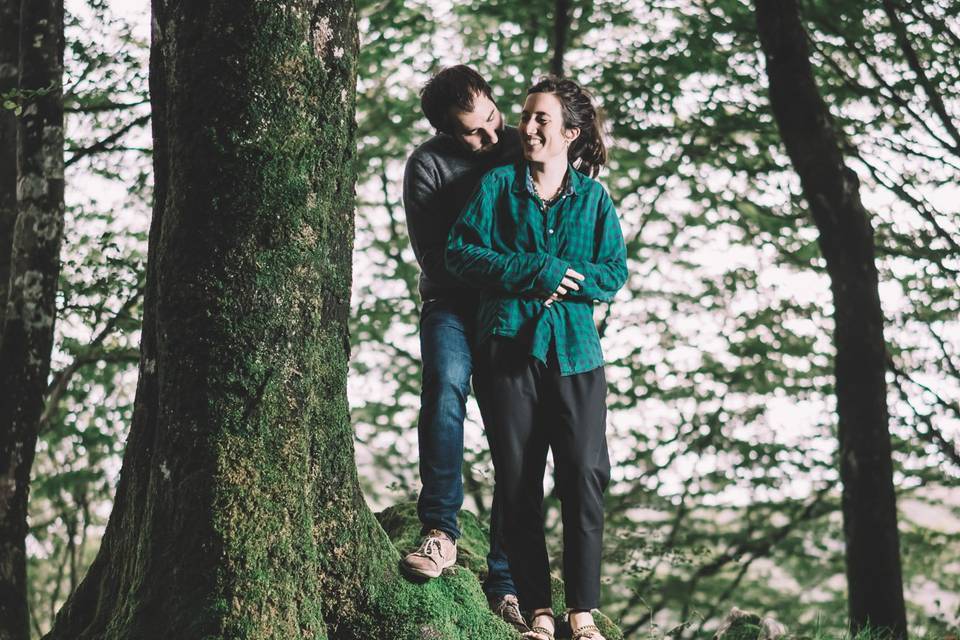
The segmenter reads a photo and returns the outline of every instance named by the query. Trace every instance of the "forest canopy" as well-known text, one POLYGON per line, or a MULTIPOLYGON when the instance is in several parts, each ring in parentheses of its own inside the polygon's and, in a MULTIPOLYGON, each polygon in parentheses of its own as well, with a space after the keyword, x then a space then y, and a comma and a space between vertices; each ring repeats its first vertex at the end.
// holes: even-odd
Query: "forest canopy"
MULTIPOLYGON (((526 88, 545 73, 560 72, 588 86, 605 112, 611 161, 599 178, 614 198, 626 238, 630 278, 614 302, 595 308, 607 366, 612 482, 608 491, 602 610, 630 637, 700 637, 713 631, 732 606, 775 616, 794 630, 840 637, 848 622, 835 376, 834 297, 817 225, 770 106, 770 91, 753 3, 738 0, 476 1, 449 3, 360 0, 357 4, 356 197, 348 393, 359 477, 368 506, 375 512, 416 499, 419 488, 416 427, 420 385, 418 268, 405 227, 401 196, 404 163, 411 150, 434 133, 420 111, 419 89, 430 75, 447 65, 469 63, 489 80, 508 124, 516 124, 526 88)), ((912 636, 944 637, 960 623, 960 318, 960 75, 960 10, 948 0, 863 2, 807 0, 799 3, 815 79, 872 227, 886 352, 886 390, 905 602, 912 636)), ((150 7, 132 0, 71 0, 66 3, 64 72, 66 210, 53 351, 31 483, 27 553, 31 634, 41 638, 95 556, 111 510, 134 404, 146 275, 147 233, 154 193, 148 86, 150 7)), ((488 520, 494 473, 477 407, 470 401, 464 474, 468 511, 488 520)), ((548 541, 559 550, 559 504, 548 497, 548 541)), ((4 94, 4 110, 15 111, 18 98, 4 94)))

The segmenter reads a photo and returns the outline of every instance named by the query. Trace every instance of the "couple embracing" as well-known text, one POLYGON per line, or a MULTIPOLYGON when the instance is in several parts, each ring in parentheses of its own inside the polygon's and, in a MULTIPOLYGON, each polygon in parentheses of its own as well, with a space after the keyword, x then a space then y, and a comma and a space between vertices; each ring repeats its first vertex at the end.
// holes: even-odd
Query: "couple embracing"
POLYGON ((616 212, 607 191, 594 178, 607 158, 596 107, 588 93, 572 81, 548 76, 529 88, 517 128, 505 126, 488 83, 471 68, 461 65, 445 69, 430 79, 421 93, 422 112, 439 133, 413 151, 406 165, 403 195, 409 234, 421 269, 420 292, 423 302, 420 319, 423 372, 418 433, 422 489, 417 503, 423 538, 420 547, 401 561, 407 575, 435 578, 456 561, 457 513, 462 505, 463 424, 471 377, 496 471, 485 591, 493 611, 530 640, 552 640, 556 621, 551 605, 550 568, 544 535, 543 482, 548 447, 553 453, 556 489, 561 501, 566 614, 575 640, 604 640, 590 614, 599 604, 604 491, 609 481, 610 466, 605 436, 606 384, 599 338, 593 318, 593 302, 610 300, 627 279, 625 246, 616 212))

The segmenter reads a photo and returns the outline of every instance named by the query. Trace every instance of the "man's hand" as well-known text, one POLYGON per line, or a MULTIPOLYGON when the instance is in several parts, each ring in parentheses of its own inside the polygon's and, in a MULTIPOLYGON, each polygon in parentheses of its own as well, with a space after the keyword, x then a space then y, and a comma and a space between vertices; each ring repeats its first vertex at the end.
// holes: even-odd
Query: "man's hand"
POLYGON ((550 306, 553 302, 558 300, 569 291, 578 291, 580 288, 579 282, 584 280, 585 276, 569 267, 557 288, 544 302, 544 306, 550 306))

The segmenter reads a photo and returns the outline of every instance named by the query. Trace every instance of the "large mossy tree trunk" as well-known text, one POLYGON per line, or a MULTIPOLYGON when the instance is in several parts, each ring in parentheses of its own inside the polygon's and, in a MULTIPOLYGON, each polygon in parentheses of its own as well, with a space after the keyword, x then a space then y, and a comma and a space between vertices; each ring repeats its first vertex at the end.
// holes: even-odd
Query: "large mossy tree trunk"
POLYGON ((50 639, 207 638, 509 638, 509 630, 488 613, 478 580, 468 570, 457 570, 426 585, 411 585, 397 574, 398 553, 366 506, 358 483, 346 392, 353 230, 355 68, 358 42, 353 2, 333 0, 267 3, 252 0, 216 0, 201 3, 154 1, 150 72, 154 142, 155 202, 150 232, 138 390, 115 501, 99 553, 82 583, 58 614, 50 639))
POLYGON ((49 373, 56 312, 55 298, 60 270, 60 249, 64 220, 64 171, 62 76, 63 0, 23 0, 19 8, 5 1, 1 11, 3 45, 0 73, 4 91, 9 91, 13 82, 11 60, 16 60, 19 113, 14 134, 7 112, 0 127, 0 191, 0 258, 5 264, 0 273, 7 281, 2 289, 4 309, 0 331, 0 637, 4 640, 28 640, 29 632, 27 601, 25 538, 28 530, 26 518, 30 476, 49 373), (16 165, 10 168, 11 140, 15 139, 16 165), (16 183, 14 208, 10 196, 11 179, 16 183), (14 43, 19 42, 19 54, 13 56, 14 43))
POLYGON ((854 633, 867 626, 883 628, 898 638, 906 638, 906 621, 903 594, 886 391, 886 356, 883 332, 884 320, 879 297, 873 230, 859 194, 859 180, 845 164, 841 153, 840 136, 816 85, 809 58, 809 51, 796 0, 756 0, 756 13, 761 44, 765 55, 771 105, 784 144, 801 181, 803 191, 819 233, 818 240, 829 274, 834 305, 834 338, 840 474, 843 485, 842 506, 845 535, 850 627, 854 633))

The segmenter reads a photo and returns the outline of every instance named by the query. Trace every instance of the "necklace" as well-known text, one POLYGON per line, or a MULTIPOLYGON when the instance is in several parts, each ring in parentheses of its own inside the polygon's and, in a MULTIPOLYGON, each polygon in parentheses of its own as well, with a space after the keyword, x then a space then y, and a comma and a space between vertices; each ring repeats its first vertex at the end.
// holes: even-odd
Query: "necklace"
POLYGON ((535 181, 533 181, 533 187, 536 194, 545 204, 549 204, 556 200, 563 188, 566 178, 565 176, 560 184, 554 191, 549 198, 544 196, 540 191, 537 186, 535 181))

